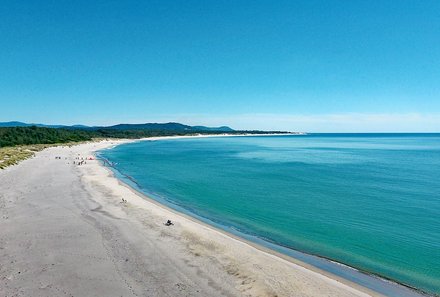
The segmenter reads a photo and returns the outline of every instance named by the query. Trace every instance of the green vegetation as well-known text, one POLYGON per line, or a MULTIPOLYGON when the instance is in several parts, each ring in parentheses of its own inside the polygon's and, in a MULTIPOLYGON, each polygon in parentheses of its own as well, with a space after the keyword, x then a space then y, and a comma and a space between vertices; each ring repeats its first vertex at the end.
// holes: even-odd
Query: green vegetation
POLYGON ((162 136, 174 136, 195 135, 202 134, 206 135, 221 134, 227 133, 228 134, 267 134, 275 132, 253 131, 211 131, 205 130, 201 131, 193 130, 188 131, 176 130, 149 129, 135 129, 125 130, 106 128, 94 130, 86 130, 92 133, 93 137, 108 138, 126 138, 133 139, 153 137, 162 136))
MULTIPOLYGON (((33 157, 35 153, 49 147, 56 146, 60 144, 36 144, 34 145, 19 145, 11 147, 0 147, 0 169, 3 169, 11 165, 14 165, 23 160, 33 157)), ((74 144, 76 143, 69 143, 66 145, 74 144)))
MULTIPOLYGON (((127 138, 134 139, 160 136, 183 135, 208 134, 222 134, 226 131, 209 131, 205 130, 199 131, 193 129, 188 131, 182 130, 160 129, 143 129, 99 128, 94 129, 92 128, 75 128, 49 128, 43 127, 29 126, 27 127, 0 127, 0 147, 7 147, 19 145, 44 144, 50 144, 86 141, 89 141, 95 138, 127 138)), ((253 131, 233 131, 226 132, 229 134, 266 134, 275 132, 253 131)))
POLYGON ((32 126, 30 127, 16 127, 0 128, 0 147, 6 147, 18 145, 45 144, 65 143, 91 140, 94 135, 87 131, 81 130, 71 130, 63 129, 45 128, 32 126))
POLYGON ((28 149, 26 149, 22 147, 8 147, 4 148, 0 148, 0 169, 2 169, 8 166, 16 164, 20 161, 28 158, 32 156, 33 156, 34 152, 28 149))
POLYGON ((44 128, 32 126, 33 127, 16 127, 0 128, 0 169, 16 164, 20 161, 32 157, 37 152, 49 147, 64 144, 70 145, 79 142, 92 140, 92 134, 86 131, 78 130, 72 130, 48 128, 44 128))
MULTIPOLYGON (((211 134, 222 134, 226 131, 218 131, 202 130, 198 131, 193 128, 189 130, 172 130, 175 124, 173 123, 164 127, 152 125, 149 129, 134 127, 127 125, 123 127, 119 126, 116 128, 52 128, 31 126, 21 127, 0 127, 0 169, 16 164, 20 161, 33 156, 36 152, 48 147, 64 144, 71 145, 79 142, 90 141, 95 139, 112 138, 125 138, 134 139, 161 136, 184 135, 211 134)), ((275 132, 253 131, 235 131, 234 130, 226 132, 229 134, 266 134, 275 132)), ((176 125, 176 129, 181 127, 176 125)))

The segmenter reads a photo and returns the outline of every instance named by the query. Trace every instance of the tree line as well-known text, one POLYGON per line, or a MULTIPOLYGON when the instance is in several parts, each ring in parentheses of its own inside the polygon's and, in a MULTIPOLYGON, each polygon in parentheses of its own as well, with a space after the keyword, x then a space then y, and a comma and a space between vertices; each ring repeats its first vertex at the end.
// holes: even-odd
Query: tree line
MULTIPOLYGON (((221 131, 182 131, 160 130, 150 130, 152 129, 139 130, 101 129, 79 129, 51 128, 31 126, 29 127, 0 127, 0 147, 20 145, 45 144, 65 143, 72 142, 88 141, 94 138, 127 138, 134 139, 161 136, 183 135, 206 134, 221 134, 226 133, 221 131)), ((250 134, 262 134, 273 133, 275 132, 255 131, 232 131, 227 134, 241 134, 245 133, 250 134)))
POLYGON ((93 135, 87 131, 81 130, 73 130, 49 128, 30 126, 32 127, 4 127, 0 128, 0 147, 20 145, 45 144, 49 144, 73 142, 85 141, 93 139, 93 135))

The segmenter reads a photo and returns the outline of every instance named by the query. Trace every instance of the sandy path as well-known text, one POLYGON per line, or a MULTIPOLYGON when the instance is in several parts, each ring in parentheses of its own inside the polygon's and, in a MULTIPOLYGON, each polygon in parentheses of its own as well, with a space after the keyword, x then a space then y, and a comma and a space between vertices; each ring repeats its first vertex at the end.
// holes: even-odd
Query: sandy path
POLYGON ((0 172, 0 296, 370 296, 369 291, 324 275, 256 249, 249 245, 142 198, 130 189, 122 185, 104 168, 95 161, 89 161, 86 165, 78 166, 71 164, 77 155, 90 156, 94 150, 110 146, 110 141, 76 146, 71 148, 61 147, 44 150, 35 157, 0 172), (162 225, 168 219, 172 219, 176 225, 169 227, 162 225), (120 203, 123 196, 128 203, 120 203))

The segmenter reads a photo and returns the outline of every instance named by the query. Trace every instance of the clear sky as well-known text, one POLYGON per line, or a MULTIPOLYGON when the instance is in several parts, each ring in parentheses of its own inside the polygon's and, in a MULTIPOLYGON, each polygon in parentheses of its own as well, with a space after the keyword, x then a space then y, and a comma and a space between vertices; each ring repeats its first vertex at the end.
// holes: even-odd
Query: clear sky
POLYGON ((301 1, 190 1, 82 1, 42 0, 38 1, 2 0, 0 9, 0 121, 14 120, 54 124, 77 124, 102 125, 126 122, 178 121, 190 124, 227 125, 240 129, 279 129, 319 132, 440 131, 440 0, 320 1, 307 0, 301 1))

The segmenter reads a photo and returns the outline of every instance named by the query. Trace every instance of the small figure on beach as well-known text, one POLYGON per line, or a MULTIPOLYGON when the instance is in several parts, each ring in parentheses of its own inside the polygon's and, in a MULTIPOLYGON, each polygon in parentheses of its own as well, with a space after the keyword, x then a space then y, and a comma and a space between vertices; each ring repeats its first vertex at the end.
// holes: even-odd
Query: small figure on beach
POLYGON ((122 203, 127 203, 127 200, 123 198, 121 198, 122 200, 121 204, 122 203))
POLYGON ((167 222, 163 225, 168 226, 174 225, 175 224, 170 221, 172 220, 167 220, 167 222))

